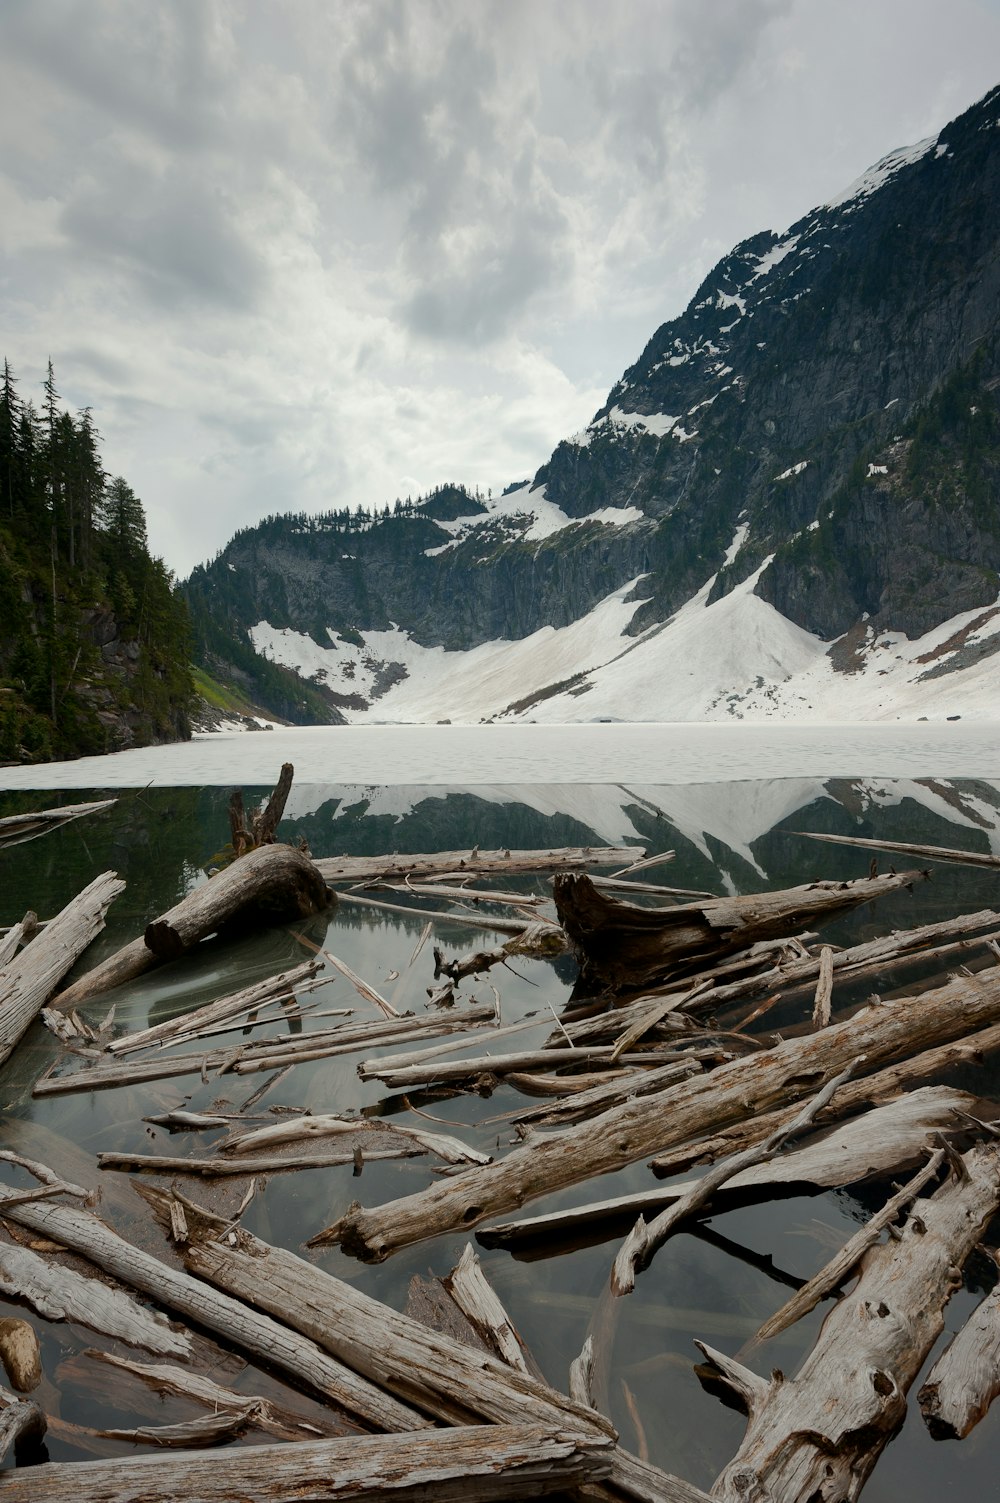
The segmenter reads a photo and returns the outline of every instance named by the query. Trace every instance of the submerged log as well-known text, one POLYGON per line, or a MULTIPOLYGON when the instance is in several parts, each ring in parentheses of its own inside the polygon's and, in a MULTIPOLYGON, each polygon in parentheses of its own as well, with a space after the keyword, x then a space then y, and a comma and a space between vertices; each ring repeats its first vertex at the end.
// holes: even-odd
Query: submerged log
POLYGON ((107 910, 114 898, 124 890, 125 884, 112 872, 107 872, 90 883, 13 958, 0 971, 0 1066, 5 1062, 29 1025, 41 1010, 61 980, 104 926, 107 910))
POLYGON ((141 1498, 163 1503, 231 1503, 237 1499, 263 1503, 286 1503, 291 1497, 314 1503, 429 1503, 511 1503, 574 1489, 609 1474, 611 1439, 593 1432, 585 1435, 535 1423, 439 1430, 428 1436, 399 1435, 341 1438, 233 1449, 207 1456, 200 1454, 153 1455, 69 1463, 51 1463, 3 1476, 4 1503, 80 1503, 81 1497, 108 1503, 134 1503, 141 1498))
POLYGON ((786 890, 715 899, 668 908, 647 908, 617 900, 598 890, 586 875, 562 875, 555 877, 554 892, 559 919, 581 959, 578 993, 637 991, 653 986, 695 962, 712 960, 762 941, 788 935, 926 878, 927 872, 912 871, 901 874, 841 882, 818 882, 786 890))
POLYGON ((932 1368, 918 1395, 920 1409, 931 1435, 936 1439, 964 1438, 985 1415, 1000 1391, 1000 1287, 1000 1283, 978 1306, 932 1368))
POLYGON ((857 1286, 829 1312, 813 1348, 793 1379, 776 1371, 768 1381, 698 1342, 715 1375, 750 1416, 740 1450, 713 1485, 712 1496, 724 1503, 822 1498, 824 1503, 843 1503, 856 1499, 885 1446, 904 1422, 907 1392, 943 1325, 943 1307, 961 1281, 961 1268, 1000 1203, 1000 1144, 973 1147, 958 1163, 958 1171, 912 1214, 896 1238, 867 1252, 857 1286))
POLYGON ((348 1253, 379 1262, 396 1249, 458 1227, 467 1228, 539 1196, 626 1165, 646 1156, 804 1098, 827 1076, 841 1070, 854 1058, 869 1074, 906 1055, 948 1041, 1000 1019, 1000 967, 994 967, 919 995, 868 1007, 846 1021, 721 1066, 707 1075, 697 1076, 608 1111, 584 1124, 531 1141, 490 1166, 468 1168, 460 1177, 372 1209, 352 1208, 336 1223, 316 1234, 312 1243, 339 1242, 348 1253))

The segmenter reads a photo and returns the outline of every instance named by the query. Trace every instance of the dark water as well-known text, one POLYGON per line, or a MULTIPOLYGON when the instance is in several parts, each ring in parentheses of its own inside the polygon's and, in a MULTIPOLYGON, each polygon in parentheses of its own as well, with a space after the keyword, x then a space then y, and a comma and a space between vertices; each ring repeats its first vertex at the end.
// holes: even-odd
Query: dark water
MULTIPOLYGON (((677 854, 652 880, 721 893, 867 874, 869 853, 804 840, 795 831, 816 830, 988 850, 1000 827, 1000 793, 983 782, 855 783, 751 783, 690 787, 573 789, 572 796, 524 788, 473 790, 298 789, 284 838, 305 837, 314 855, 627 842, 677 854)), ((787 1279, 810 1277, 870 1213, 882 1189, 787 1199, 722 1215, 671 1238, 620 1308, 609 1407, 626 1445, 706 1488, 739 1444, 744 1421, 702 1391, 693 1373, 695 1337, 733 1355, 790 1292, 787 1279)), ((47 917, 99 872, 114 867, 128 882, 86 964, 128 941, 194 883, 228 839, 227 790, 184 788, 122 793, 114 809, 0 854, 0 925, 14 922, 28 906, 47 917)), ((235 1110, 262 1084, 263 1076, 170 1080, 125 1089, 32 1100, 31 1084, 64 1050, 39 1023, 25 1036, 1 1080, 4 1147, 77 1167, 103 1149, 205 1154, 219 1133, 169 1137, 141 1119, 172 1107, 235 1110)), ((479 1249, 488 1275, 549 1380, 564 1389, 621 1234, 591 1245, 534 1260, 479 1249)), ((86 1008, 93 1023, 116 1001, 116 1026, 132 1031, 307 958, 299 930, 276 929, 176 964, 86 1008)), ((359 1181, 347 1167, 274 1175, 243 1216, 248 1230, 295 1248, 358 1198, 370 1206, 418 1189, 432 1179, 430 1159, 367 1164, 359 1181)), ((888 1449, 865 1492, 866 1501, 977 1499, 995 1496, 1000 1418, 994 1413, 963 1443, 932 1443, 914 1407, 901 1437, 888 1449)), ((434 974, 429 945, 411 962, 424 919, 341 906, 329 925, 309 926, 305 937, 330 949, 402 1008, 423 1011, 434 974)), ((938 864, 931 880, 831 924, 824 935, 841 944, 1000 903, 1000 874, 938 864)), ((83 1330, 29 1316, 43 1337, 46 1378, 40 1401, 69 1424, 96 1426, 149 1422, 150 1413, 109 1412, 80 1377, 82 1349, 108 1343, 83 1330)), ((254 1110, 285 1106, 319 1112, 370 1109, 407 1114, 401 1098, 356 1078, 357 1055, 302 1065, 275 1085, 254 1110)), ((547 1035, 573 984, 571 963, 521 962, 493 973, 505 1024, 537 1015, 537 1027, 515 1038, 510 1047, 528 1047, 547 1035)), ((321 1265, 402 1309, 411 1275, 449 1272, 469 1238, 463 1234, 406 1250, 379 1267, 363 1267, 331 1248, 318 1256, 321 1265)), ((525 1100, 505 1085, 487 1099, 474 1095, 421 1100, 422 1108, 486 1151, 503 1153, 513 1134, 501 1117, 525 1100)), ((822 1322, 823 1307, 746 1360, 764 1374, 776 1365, 791 1375, 822 1322)), ((649 1187, 649 1171, 642 1164, 530 1205, 528 1214, 649 1187)), ((53 1460, 132 1451, 120 1442, 92 1442, 66 1429, 49 1435, 53 1460)), ((968 1285, 947 1307, 947 1330, 957 1329, 992 1278, 983 1259, 970 1264, 968 1285)), ((913 966, 835 993, 838 1011, 875 991, 920 984, 921 970, 913 966)), ((138 1205, 123 1176, 108 1174, 103 1213, 113 1223, 131 1226, 138 1205)), ((437 928, 434 941, 451 954, 497 941, 473 922, 437 928)), ((0 794, 0 815, 101 794, 91 792, 0 794)), ((357 1019, 375 1015, 339 976, 313 997, 318 1007, 354 1007, 357 1019)), ((242 1196, 243 1182, 212 1189, 194 1180, 185 1191, 227 1209, 242 1196)), ((955 1080, 982 1095, 1000 1094, 995 1068, 986 1065, 955 1080)), ((771 1029, 794 1023, 810 1004, 805 1000, 768 1019, 771 1029)), ((462 1000, 493 1001, 488 979, 467 982, 462 1000)), ((197 1411, 166 1400, 153 1419, 163 1423, 197 1411)), ((546 893, 542 878, 524 878, 521 890, 546 893)), ((19 1311, 0 1299, 0 1316, 19 1311)))

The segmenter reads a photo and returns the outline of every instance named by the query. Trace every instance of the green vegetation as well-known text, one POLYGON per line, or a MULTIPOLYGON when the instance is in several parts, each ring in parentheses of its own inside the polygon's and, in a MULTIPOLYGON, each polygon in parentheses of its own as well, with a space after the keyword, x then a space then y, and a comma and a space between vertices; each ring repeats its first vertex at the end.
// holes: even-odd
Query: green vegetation
POLYGON ((51 361, 44 384, 41 410, 21 398, 10 366, 5 360, 0 397, 0 762, 33 761, 87 754, 189 736, 187 713, 191 694, 188 614, 165 563, 149 554, 143 505, 123 478, 106 476, 100 457, 100 439, 88 408, 74 416, 60 408, 51 361))

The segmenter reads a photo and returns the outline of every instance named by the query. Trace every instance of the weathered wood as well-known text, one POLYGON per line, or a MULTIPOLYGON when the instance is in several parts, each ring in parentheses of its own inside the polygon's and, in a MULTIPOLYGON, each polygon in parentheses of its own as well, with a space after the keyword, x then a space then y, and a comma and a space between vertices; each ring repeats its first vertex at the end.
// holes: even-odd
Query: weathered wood
POLYGON ((473 851, 367 857, 339 856, 319 859, 315 864, 326 881, 336 883, 382 881, 448 873, 465 876, 476 874, 503 875, 525 872, 553 872, 563 870, 586 870, 620 865, 637 852, 638 847, 584 847, 541 850, 501 850, 490 852, 473 851))
POLYGON ((829 946, 823 946, 820 953, 819 973, 814 1001, 812 1019, 814 1028, 826 1027, 831 1019, 833 977, 833 952, 829 946))
POLYGON ((703 961, 742 949, 760 941, 790 934, 926 878, 926 872, 911 872, 850 882, 818 882, 786 890, 708 900, 669 908, 647 908, 617 900, 598 890, 586 875, 558 875, 553 882, 558 917, 580 959, 578 990, 585 994, 645 990, 697 960, 703 961))
POLYGON ((932 859, 995 869, 1000 866, 1000 856, 932 845, 803 831, 789 833, 827 843, 844 845, 880 851, 889 851, 912 856, 927 857, 932 859))
MULTIPOLYGON (((984 1058, 1000 1049, 1000 1027, 1000 1023, 942 1045, 915 1053, 868 1076, 848 1083, 838 1094, 834 1104, 820 1114, 819 1123, 828 1124, 840 1117, 891 1100, 922 1082, 934 1079, 959 1065, 981 1063, 984 1058)), ((649 1166, 658 1177, 670 1177, 696 1163, 712 1161, 764 1137, 790 1115, 793 1108, 784 1107, 736 1124, 708 1137, 690 1140, 670 1153, 656 1156, 649 1166)))
POLYGON ((534 1423, 438 1430, 427 1436, 400 1435, 342 1438, 234 1449, 211 1454, 149 1455, 72 1463, 51 1463, 4 1475, 0 1489, 6 1503, 132 1503, 155 1499, 157 1503, 286 1503, 292 1498, 309 1503, 507 1503, 574 1489, 609 1473, 611 1440, 595 1433, 584 1435, 534 1423))
MULTIPOLYGON (((47 1422, 43 1412, 35 1403, 22 1399, 5 1388, 0 1387, 0 1445, 0 1465, 4 1462, 12 1447, 17 1462, 27 1460, 31 1452, 37 1450, 45 1434, 47 1422)), ((5 1471, 3 1478, 11 1474, 5 1471)))
MULTIPOLYGON (((631 1069, 624 1073, 612 1072, 614 1078, 601 1081, 578 1093, 567 1096, 564 1100, 519 1110, 510 1114, 514 1121, 538 1125, 567 1124, 581 1121, 599 1114, 614 1105, 656 1091, 673 1082, 702 1070, 701 1051, 691 1051, 691 1057, 656 1068, 646 1069, 631 1069)), ((566 1083, 566 1077, 556 1077, 557 1081, 566 1083)))
POLYGON ((934 1439, 965 1438, 985 1415, 1000 1391, 1000 1287, 1000 1283, 980 1303, 934 1365, 918 1394, 918 1402, 927 1427, 934 1439))
MULTIPOLYGON (((836 1188, 895 1172, 920 1162, 933 1132, 954 1127, 956 1115, 971 1110, 975 1098, 949 1087, 925 1087, 830 1129, 825 1129, 798 1146, 765 1163, 740 1169, 712 1190, 711 1210, 718 1213, 754 1201, 770 1198, 789 1187, 836 1188)), ((547 1239, 557 1240, 606 1223, 668 1208, 702 1182, 695 1180, 588 1203, 543 1215, 488 1226, 477 1231, 477 1240, 485 1247, 515 1248, 547 1239)), ((792 1114, 775 1115, 771 1130, 791 1127, 792 1114)))
POLYGON ((101 1437, 169 1448, 186 1449, 223 1444, 237 1438, 249 1428, 255 1417, 255 1406, 250 1402, 237 1411, 230 1411, 166 1425, 144 1425, 126 1429, 104 1429, 97 1432, 101 1437))
POLYGON ((265 1127, 237 1134, 221 1142, 218 1146, 226 1154, 235 1156, 248 1155, 263 1147, 341 1135, 372 1137, 390 1142, 401 1139, 407 1140, 451 1163, 489 1163, 492 1157, 467 1145, 454 1136, 426 1131, 421 1128, 382 1120, 350 1118, 332 1114, 318 1114, 289 1118, 265 1127))
POLYGON ((32 939, 40 927, 35 913, 30 909, 17 924, 2 932, 0 939, 0 967, 5 967, 21 947, 32 939))
POLYGON ((972 1148, 961 1160, 961 1170, 912 1212, 896 1239, 867 1251, 857 1285, 848 1298, 841 1299, 827 1316, 813 1348, 792 1380, 775 1373, 766 1381, 697 1342, 718 1376, 748 1410, 749 1421, 744 1441, 711 1490, 720 1503, 746 1503, 747 1498, 783 1500, 822 1498, 825 1503, 843 1503, 856 1499, 882 1451, 904 1422, 907 1391, 943 1327, 943 1307, 961 1281, 961 1268, 1000 1203, 1000 1145, 993 1143, 972 1148))
POLYGON ((787 1122, 775 1130, 767 1139, 717 1163, 649 1222, 641 1214, 616 1256, 610 1280, 611 1294, 622 1297, 633 1289, 636 1273, 647 1267, 656 1251, 683 1221, 705 1207, 717 1190, 740 1173, 771 1159, 789 1138, 806 1129, 854 1070, 854 1061, 849 1061, 843 1070, 834 1077, 787 1122))
POLYGON ((224 1222, 176 1193, 144 1186, 141 1191, 163 1223, 168 1219, 171 1201, 182 1201, 190 1237, 181 1251, 186 1266, 201 1278, 256 1308, 270 1312, 390 1393, 399 1395, 449 1424, 470 1424, 482 1419, 499 1424, 511 1423, 529 1411, 538 1422, 609 1435, 611 1426, 539 1381, 508 1367, 504 1362, 429 1330, 300 1257, 241 1231, 223 1242, 216 1240, 224 1222))
POLYGON ((493 949, 472 951, 448 961, 439 947, 434 948, 435 978, 445 975, 455 983, 471 975, 482 974, 494 966, 504 964, 513 957, 553 958, 566 950, 566 938, 560 927, 554 923, 535 920, 513 931, 512 938, 503 945, 493 949))
POLYGON ((22 1299, 46 1320, 76 1322, 110 1337, 147 1350, 155 1354, 188 1357, 192 1351, 190 1337, 183 1331, 172 1329, 163 1315, 140 1304, 123 1290, 80 1274, 26 1248, 14 1245, 2 1245, 0 1249, 0 1292, 7 1297, 22 1299))
POLYGON ((287 1327, 164 1263, 121 1238, 94 1215, 74 1208, 53 1205, 21 1206, 7 1213, 8 1218, 86 1257, 106 1273, 219 1336, 256 1359, 274 1366, 372 1427, 390 1430, 424 1429, 428 1421, 407 1404, 384 1392, 287 1327))
POLYGON ((90 883, 14 957, 0 970, 0 1066, 6 1061, 27 1028, 48 1000, 59 983, 104 925, 107 908, 126 885, 112 872, 107 872, 90 883))
POLYGON ((244 1011, 252 1010, 278 998, 291 997, 297 987, 302 987, 315 976, 320 967, 320 961, 308 961, 292 969, 271 976, 194 1010, 180 1014, 161 1023, 112 1040, 107 1047, 107 1053, 114 1055, 131 1052, 153 1045, 163 1046, 179 1036, 223 1022, 244 1011))
MULTIPOLYGON (((956 943, 939 944, 935 942, 956 935, 968 935, 1000 924, 1000 912, 983 910, 963 917, 891 933, 832 954, 832 966, 836 978, 848 980, 910 960, 927 960, 988 942, 994 935, 986 933, 975 940, 962 938, 956 943)), ((786 996, 816 983, 820 967, 819 956, 804 956, 791 960, 779 958, 777 963, 730 981, 713 980, 713 984, 693 997, 682 981, 662 988, 670 999, 677 998, 676 1008, 715 1009, 740 1000, 778 992, 786 996)), ((574 1042, 593 1042, 616 1036, 621 1026, 641 1017, 654 998, 645 995, 600 1015, 566 1023, 566 1030, 574 1042)), ((713 967, 712 977, 723 975, 730 967, 713 967)), ((765 948, 772 951, 780 948, 776 943, 765 948)))
POLYGON ((426 1147, 416 1143, 378 1148, 364 1148, 355 1144, 350 1149, 327 1153, 301 1153, 284 1156, 274 1155, 257 1155, 240 1158, 217 1157, 208 1159, 150 1154, 103 1152, 97 1155, 99 1167, 103 1170, 157 1174, 187 1174, 207 1179, 271 1174, 306 1169, 336 1167, 351 1164, 363 1163, 420 1156, 428 1151, 426 1147))
POLYGON ((486 1344, 508 1366, 543 1381, 543 1376, 483 1271, 478 1256, 468 1243, 457 1265, 443 1283, 446 1290, 486 1344))
POLYGON ((308 1438, 318 1438, 318 1434, 337 1434, 337 1429, 328 1422, 317 1425, 317 1415, 310 1416, 285 1408, 258 1394, 248 1395, 225 1388, 200 1372, 165 1364, 146 1364, 105 1351, 88 1349, 70 1364, 61 1363, 58 1376, 61 1382, 73 1376, 93 1389, 95 1376, 92 1363, 97 1362, 113 1370, 135 1378, 159 1395, 173 1395, 189 1399, 218 1412, 242 1411, 249 1403, 254 1406, 253 1426, 279 1439, 299 1441, 308 1438))
POLYGON ((300 850, 284 845, 263 845, 247 853, 187 895, 180 903, 145 928, 144 943, 159 959, 175 958, 209 935, 236 920, 275 924, 321 912, 335 900, 313 863, 300 850))
POLYGON ((620 1056, 607 1045, 577 1048, 551 1048, 442 1061, 431 1061, 423 1065, 397 1067, 381 1060, 363 1061, 357 1067, 361 1080, 377 1079, 393 1088, 475 1079, 483 1074, 501 1076, 524 1070, 566 1068, 603 1061, 613 1064, 619 1060, 630 1065, 686 1062, 679 1051, 653 1048, 620 1056))
POLYGON ((37 1388, 42 1379, 41 1352, 37 1334, 29 1321, 19 1317, 8 1317, 0 1321, 0 1358, 12 1387, 19 1393, 29 1392, 37 1388))
POLYGON ((34 839, 78 818, 101 811, 114 805, 118 799, 111 799, 81 803, 0 818, 0 848, 21 843, 34 839))
POLYGON ((867 1008, 841 1023, 718 1067, 708 1075, 697 1076, 608 1111, 582 1125, 558 1132, 515 1149, 497 1164, 465 1170, 458 1181, 445 1182, 371 1210, 354 1208, 312 1240, 317 1243, 339 1241, 348 1253, 379 1261, 400 1247, 456 1227, 467 1228, 535 1197, 614 1169, 782 1105, 790 1105, 806 1096, 824 1076, 838 1072, 851 1060, 864 1056, 864 1069, 870 1074, 898 1059, 1000 1020, 1000 968, 992 967, 969 979, 959 978, 926 993, 867 1008))
POLYGON ((229 1070, 238 1075, 282 1068, 291 1064, 356 1052, 363 1047, 428 1036, 445 1035, 494 1020, 495 1008, 483 1006, 461 1009, 452 1014, 429 1014, 344 1025, 330 1031, 298 1035, 285 1040, 267 1039, 250 1042, 234 1051, 220 1049, 180 1055, 152 1055, 127 1064, 97 1065, 60 1076, 49 1076, 37 1081, 31 1094, 38 1097, 117 1087, 190 1074, 229 1070))

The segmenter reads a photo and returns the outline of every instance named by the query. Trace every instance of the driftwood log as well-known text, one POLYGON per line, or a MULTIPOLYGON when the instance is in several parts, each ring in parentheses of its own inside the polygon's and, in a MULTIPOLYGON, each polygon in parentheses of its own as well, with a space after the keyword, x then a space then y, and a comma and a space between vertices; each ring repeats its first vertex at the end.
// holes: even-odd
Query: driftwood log
POLYGON ((467 1228, 539 1196, 626 1165, 644 1157, 801 1099, 854 1058, 870 1074, 897 1059, 961 1037, 974 1029, 1000 1020, 1000 967, 992 967, 971 978, 958 978, 923 994, 869 1007, 845 1021, 724 1065, 608 1111, 584 1124, 532 1140, 493 1165, 469 1168, 457 1178, 370 1210, 353 1206, 338 1222, 315 1235, 313 1243, 339 1242, 348 1253, 379 1262, 396 1249, 455 1228, 467 1228))
POLYGON ((616 867, 633 860, 642 853, 638 847, 584 847, 541 850, 458 851, 424 854, 359 857, 342 856, 318 859, 315 864, 325 880, 331 883, 370 882, 446 874, 464 878, 473 875, 504 875, 533 872, 580 871, 612 866, 616 867))
MULTIPOLYGON (((16 1462, 26 1461, 42 1442, 47 1425, 43 1411, 34 1403, 23 1398, 0 1386, 0 1465, 13 1447, 16 1462)), ((4 1480, 11 1473, 4 1472, 4 1480)))
POLYGON ((722 898, 664 908, 639 907, 608 896, 582 874, 559 874, 553 882, 558 917, 581 960, 576 991, 578 995, 639 991, 656 985, 686 967, 747 948, 756 943, 792 934, 927 877, 924 871, 912 871, 901 874, 841 882, 818 882, 785 890, 722 898))
POLYGON ((394 1431, 424 1429, 430 1423, 415 1409, 371 1383, 286 1326, 155 1258, 119 1236, 90 1212, 49 1204, 20 1206, 4 1212, 6 1218, 85 1257, 105 1273, 208 1330, 250 1356, 291 1376, 293 1380, 374 1428, 394 1431))
POLYGON ((0 1066, 6 1061, 27 1028, 72 966, 104 926, 107 910, 114 898, 124 890, 125 884, 111 871, 94 880, 80 893, 15 956, 0 971, 0 1066))
POLYGON ((964 1438, 984 1416, 1000 1391, 1000 1287, 1000 1283, 978 1306, 932 1368, 918 1395, 919 1406, 931 1435, 936 1439, 964 1438))
POLYGON ((293 1498, 315 1503, 465 1503, 502 1503, 569 1491, 609 1474, 611 1439, 592 1431, 584 1434, 524 1423, 437 1431, 425 1436, 403 1435, 342 1438, 226 1450, 206 1456, 198 1452, 43 1465, 4 1475, 0 1489, 6 1503, 136 1503, 139 1498, 164 1503, 234 1503, 235 1499, 266 1503, 286 1503, 293 1498))
POLYGON ((163 960, 176 958, 213 933, 249 924, 277 924, 323 911, 336 900, 308 857, 290 846, 265 845, 248 853, 187 895, 181 902, 148 926, 143 937, 125 946, 55 998, 54 1005, 66 1011, 140 975, 163 960))
POLYGON ((914 1208, 897 1238, 868 1251, 857 1284, 828 1314, 814 1346, 793 1379, 776 1371, 768 1381, 700 1343, 714 1380, 724 1385, 750 1418, 740 1450, 713 1485, 712 1496, 724 1503, 785 1503, 789 1500, 822 1499, 824 1503, 844 1503, 856 1499, 884 1448, 904 1422, 908 1389, 943 1327, 943 1307, 961 1281, 961 1268, 1000 1203, 1000 1144, 977 1145, 957 1162, 957 1169, 934 1194, 914 1208))
POLYGON ((169 1227, 171 1204, 182 1206, 189 1238, 181 1250, 186 1267, 200 1278, 257 1309, 271 1313, 390 1394, 396 1394, 447 1424, 516 1423, 528 1412, 537 1422, 575 1431, 615 1436, 609 1422, 526 1374, 512 1370, 500 1360, 426 1328, 294 1254, 240 1231, 220 1243, 218 1236, 225 1223, 178 1193, 142 1186, 141 1192, 164 1225, 169 1227))

